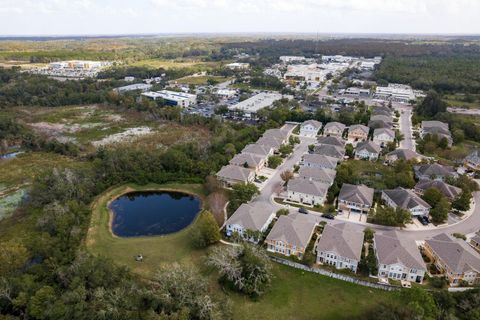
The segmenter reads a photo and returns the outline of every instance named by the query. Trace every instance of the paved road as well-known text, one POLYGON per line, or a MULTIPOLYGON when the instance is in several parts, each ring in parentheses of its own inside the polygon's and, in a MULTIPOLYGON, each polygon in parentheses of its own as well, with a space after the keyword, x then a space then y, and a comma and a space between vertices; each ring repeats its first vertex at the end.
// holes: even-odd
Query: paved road
POLYGON ((448 110, 446 111, 453 113, 467 115, 476 115, 476 116, 480 115, 480 109, 469 109, 454 107, 450 107, 446 109, 448 110))
POLYGON ((413 137, 412 128, 412 123, 411 119, 412 115, 412 107, 405 105, 398 105, 394 108, 400 112, 399 127, 400 132, 403 134, 404 138, 400 143, 400 149, 409 149, 416 152, 416 145, 415 141, 413 137))

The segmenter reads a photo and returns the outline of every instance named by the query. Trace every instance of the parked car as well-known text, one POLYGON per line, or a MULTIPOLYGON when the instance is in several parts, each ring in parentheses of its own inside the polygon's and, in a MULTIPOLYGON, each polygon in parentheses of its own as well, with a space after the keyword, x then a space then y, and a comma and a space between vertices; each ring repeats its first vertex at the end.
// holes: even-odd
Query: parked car
POLYGON ((299 208, 298 212, 304 214, 308 214, 309 213, 307 209, 303 208, 299 208))
POLYGON ((332 214, 328 213, 326 214, 322 214, 322 218, 323 217, 327 219, 334 220, 335 218, 336 217, 332 214))
POLYGON ((420 223, 425 226, 428 225, 429 222, 427 217, 423 216, 418 216, 417 218, 420 223))

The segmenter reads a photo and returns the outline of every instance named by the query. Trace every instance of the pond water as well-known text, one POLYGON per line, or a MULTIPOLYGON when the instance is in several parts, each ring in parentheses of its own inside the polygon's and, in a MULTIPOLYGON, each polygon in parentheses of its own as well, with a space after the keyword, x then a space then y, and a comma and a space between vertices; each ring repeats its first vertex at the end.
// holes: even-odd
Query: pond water
POLYGON ((17 155, 24 153, 21 151, 17 151, 19 152, 14 152, 1 155, 0 154, 0 159, 12 159, 17 157, 17 155))
POLYGON ((201 201, 196 197, 184 193, 165 191, 160 191, 156 192, 132 192, 124 195, 116 199, 109 205, 113 213, 112 230, 115 235, 122 237, 165 235, 177 232, 185 228, 191 224, 199 212, 201 207, 201 201))

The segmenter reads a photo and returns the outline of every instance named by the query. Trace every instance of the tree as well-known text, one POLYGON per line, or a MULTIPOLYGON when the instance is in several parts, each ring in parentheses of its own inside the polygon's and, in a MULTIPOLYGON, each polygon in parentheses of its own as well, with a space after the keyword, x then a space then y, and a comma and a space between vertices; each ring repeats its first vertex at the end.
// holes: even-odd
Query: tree
POLYGON ((353 158, 354 156, 354 149, 353 145, 349 143, 350 144, 346 144, 345 149, 346 154, 349 158, 353 158))
POLYGON ((279 217, 283 215, 287 215, 289 214, 289 210, 285 208, 281 208, 283 209, 279 209, 276 213, 276 216, 279 217))
POLYGON ((452 203, 452 208, 453 208, 460 211, 466 211, 470 209, 471 199, 472 199, 472 195, 470 192, 464 191, 463 191, 460 196, 455 200, 452 203))
POLYGON ((291 180, 294 176, 294 175, 291 171, 287 170, 286 170, 282 172, 280 176, 281 176, 282 180, 285 181, 286 184, 288 184, 289 180, 291 180))
POLYGON ((279 151, 282 157, 284 157, 284 158, 293 152, 293 146, 290 144, 284 144, 280 146, 279 151))
POLYGON ((433 207, 430 211, 430 215, 432 218, 432 222, 437 223, 442 223, 446 221, 448 217, 448 214, 450 210, 450 204, 446 197, 442 197, 433 207))
POLYGON ((428 188, 424 193, 422 197, 430 206, 434 207, 436 203, 437 203, 444 197, 443 195, 438 189, 434 188, 428 188))
POLYGON ((259 247, 244 242, 241 246, 218 247, 214 248, 207 258, 207 265, 216 268, 220 274, 220 282, 228 284, 232 286, 237 290, 246 294, 254 298, 261 296, 270 285, 272 276, 272 270, 271 261, 263 250, 259 247))
POLYGON ((229 212, 233 212, 242 204, 248 202, 255 196, 259 193, 258 187, 252 183, 246 184, 235 184, 232 188, 233 190, 230 196, 230 200, 228 208, 229 208, 229 212))
POLYGON ((281 157, 277 156, 270 156, 268 159, 268 166, 273 169, 276 169, 282 162, 283 161, 281 157))
POLYGON ((0 275, 4 276, 9 275, 17 271, 25 265, 29 257, 27 250, 23 245, 14 240, 10 240, 2 243, 0 247, 0 275))
POLYGON ((410 212, 400 207, 394 208, 387 206, 377 206, 374 214, 371 218, 373 222, 379 224, 389 226, 403 226, 407 223, 411 222, 411 216, 410 212))
POLYGON ((429 91, 425 97, 421 102, 416 108, 416 113, 422 116, 427 117, 433 117, 439 113, 446 112, 447 110, 447 103, 441 99, 441 97, 434 91, 429 91))
POLYGON ((208 211, 205 210, 201 212, 200 216, 192 229, 191 234, 191 239, 193 246, 199 248, 203 248, 218 242, 221 238, 219 227, 213 215, 208 211))

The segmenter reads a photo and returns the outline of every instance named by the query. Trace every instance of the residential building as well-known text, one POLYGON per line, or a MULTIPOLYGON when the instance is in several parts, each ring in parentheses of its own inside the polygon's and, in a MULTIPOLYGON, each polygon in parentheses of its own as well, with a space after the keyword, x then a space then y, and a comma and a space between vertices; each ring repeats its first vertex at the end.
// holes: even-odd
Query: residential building
POLYGON ((338 163, 338 159, 322 155, 316 154, 305 154, 301 163, 302 166, 321 169, 320 168, 332 169, 335 169, 338 163))
POLYGON ((448 145, 448 146, 452 146, 453 142, 453 140, 449 127, 448 123, 446 123, 438 121, 422 121, 421 129, 420 131, 420 135, 423 139, 424 138, 428 135, 432 136, 436 136, 440 139, 444 138, 447 139, 448 145))
POLYGON ((332 169, 320 168, 316 168, 304 166, 301 166, 298 173, 299 177, 299 178, 309 180, 320 182, 329 186, 331 186, 333 183, 336 175, 336 171, 332 169))
POLYGON ((341 224, 332 225, 326 224, 317 245, 317 263, 329 265, 333 266, 338 269, 350 269, 353 273, 357 271, 358 264, 361 258, 361 254, 364 241, 364 234, 362 230, 352 224, 340 223, 341 224))
POLYGON ((322 137, 318 137, 317 142, 318 145, 332 145, 340 148, 344 148, 346 143, 344 139, 334 136, 320 136, 322 137))
POLYGON ((338 161, 342 161, 344 159, 345 153, 345 149, 343 148, 332 145, 320 145, 315 147, 313 153, 330 157, 338 159, 338 161))
POLYGON ((378 263, 378 277, 383 278, 387 278, 398 281, 402 280, 411 282, 422 283, 426 272, 426 268, 418 248, 415 241, 407 239, 400 240, 394 233, 381 235, 381 234, 376 233, 374 237, 374 248, 378 263))
POLYGON ((312 179, 291 179, 287 185, 287 197, 288 201, 309 205, 313 206, 318 205, 323 205, 326 200, 329 185, 321 182, 316 181, 312 179))
POLYGON ((264 146, 265 147, 274 149, 274 151, 278 151, 279 148, 285 143, 284 140, 284 139, 273 136, 264 136, 260 138, 259 138, 255 144, 264 146))
POLYGON ((342 138, 344 132, 346 127, 344 124, 337 122, 329 122, 324 126, 324 130, 323 132, 324 136, 332 136, 342 138))
POLYGON ((390 107, 383 105, 382 106, 378 106, 374 107, 371 114, 372 116, 376 115, 380 115, 391 116, 392 114, 392 110, 390 107))
POLYGON ((270 205, 259 202, 249 204, 242 204, 225 223, 226 235, 230 237, 235 233, 237 233, 241 236, 249 241, 257 243, 259 239, 251 236, 250 232, 265 232, 270 224, 272 222, 276 215, 273 209, 270 205))
POLYGON ((308 121, 303 122, 300 127, 300 136, 311 137, 316 137, 321 129, 322 127, 322 123, 318 121, 314 120, 306 120, 308 121))
POLYGON ((480 150, 476 149, 471 153, 464 159, 464 166, 472 170, 479 171, 480 171, 480 150))
POLYGON ((448 184, 441 180, 420 180, 414 187, 415 192, 420 195, 423 195, 426 190, 433 188, 440 192, 451 201, 455 200, 457 198, 461 195, 463 189, 448 184))
POLYGON ((144 97, 150 98, 154 100, 160 99, 164 99, 165 104, 174 106, 178 106, 186 108, 197 103, 197 96, 194 94, 164 90, 156 92, 151 91, 140 94, 144 97))
POLYGON ((241 153, 236 155, 230 160, 229 164, 239 166, 246 168, 252 169, 257 173, 265 166, 266 158, 256 154, 246 153, 241 153))
POLYGON ((341 188, 338 198, 338 209, 339 213, 346 212, 353 212, 365 214, 369 214, 368 213, 373 204, 374 189, 368 187, 364 185, 353 185, 344 183, 341 188))
POLYGON ((458 175, 452 166, 444 166, 437 163, 433 164, 426 164, 422 165, 414 166, 415 176, 420 180, 426 180, 430 179, 435 180, 443 180, 448 177, 456 178, 458 175))
POLYGON ((274 149, 273 147, 255 143, 256 144, 250 144, 246 146, 245 147, 242 151, 242 153, 247 154, 251 154, 258 155, 266 159, 274 154, 274 149))
POLYGON ((370 128, 364 125, 358 124, 349 127, 348 134, 348 140, 355 142, 367 141, 370 129, 370 128))
POLYGON ((132 84, 120 87, 113 89, 114 92, 118 93, 122 93, 126 92, 139 90, 144 92, 150 90, 153 85, 149 84, 139 83, 135 84, 132 84))
POLYGON ((268 251, 288 256, 293 255, 301 259, 302 258, 311 239, 317 223, 315 219, 312 215, 306 215, 297 213, 286 216, 285 215, 281 215, 266 238, 265 242, 267 246, 268 251))
POLYGON ((476 285, 480 283, 480 255, 462 239, 454 238, 444 233, 443 233, 426 240, 423 247, 425 255, 431 259, 439 271, 443 273, 451 286, 459 286, 464 282, 470 285, 476 285))
POLYGON ((428 216, 431 206, 411 190, 405 189, 400 187, 395 189, 385 190, 382 191, 382 198, 388 206, 395 208, 399 207, 406 210, 410 212, 412 216, 428 216))
POLYGON ((373 161, 379 160, 378 159, 381 152, 381 147, 375 143, 371 141, 365 141, 367 142, 362 142, 357 145, 355 152, 355 159, 361 159, 373 161))
POLYGON ((222 182, 225 187, 230 187, 239 183, 246 184, 254 181, 255 175, 255 171, 240 166, 232 165, 227 165, 223 167, 217 174, 218 180, 222 182))
POLYGON ((374 129, 381 128, 392 128, 393 126, 393 120, 392 116, 389 116, 380 114, 378 115, 374 115, 370 117, 370 120, 368 125, 369 127, 374 129))
POLYGON ((289 96, 284 96, 281 94, 273 92, 261 92, 249 98, 234 105, 229 106, 228 109, 232 111, 239 111, 243 113, 245 117, 249 118, 254 116, 258 111, 264 108, 269 107, 276 101, 280 100, 285 97, 285 98, 289 98, 289 96))
POLYGON ((384 147, 391 143, 395 141, 395 132, 392 130, 388 128, 378 128, 374 130, 373 137, 373 142, 380 146, 380 147, 384 147))
POLYGON ((288 139, 292 133, 293 132, 289 130, 284 128, 280 128, 282 129, 269 129, 264 132, 263 137, 274 137, 278 139, 282 139, 282 143, 287 143, 288 141, 288 139))
POLYGON ((395 162, 398 160, 414 161, 417 162, 421 161, 424 157, 421 155, 409 149, 398 149, 391 152, 386 155, 386 161, 390 162, 391 163, 395 162))

